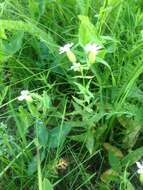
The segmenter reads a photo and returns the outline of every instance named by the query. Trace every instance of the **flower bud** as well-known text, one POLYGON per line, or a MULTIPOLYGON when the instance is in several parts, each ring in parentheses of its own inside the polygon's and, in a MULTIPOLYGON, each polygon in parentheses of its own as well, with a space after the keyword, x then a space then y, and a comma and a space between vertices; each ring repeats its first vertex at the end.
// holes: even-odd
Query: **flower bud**
POLYGON ((100 51, 98 50, 102 49, 102 47, 97 45, 93 43, 94 44, 87 44, 84 49, 85 49, 85 50, 88 54, 89 63, 91 64, 95 63, 96 59, 96 54, 100 51))
POLYGON ((76 58, 75 54, 71 51, 67 51, 66 54, 67 52, 67 56, 70 61, 70 62, 75 63, 76 63, 76 58))
POLYGON ((142 185, 143 183, 143 174, 140 174, 140 177, 139 178, 142 185))
POLYGON ((96 53, 94 52, 90 52, 88 56, 89 62, 91 64, 95 63, 96 57, 96 53))

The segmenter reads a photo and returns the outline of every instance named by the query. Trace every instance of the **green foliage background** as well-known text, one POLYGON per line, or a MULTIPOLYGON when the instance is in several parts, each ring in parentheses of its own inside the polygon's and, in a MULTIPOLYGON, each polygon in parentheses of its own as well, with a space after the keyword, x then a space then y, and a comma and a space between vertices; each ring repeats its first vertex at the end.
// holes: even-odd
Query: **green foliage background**
POLYGON ((0 148, 0 189, 7 190, 9 189, 14 190, 54 190, 64 189, 75 190, 81 189, 88 190, 109 190, 114 189, 127 190, 142 189, 135 162, 141 160, 143 155, 142 135, 143 131, 143 86, 142 82, 143 64, 143 2, 140 0, 88 0, 4 0, 0 2, 0 148), (75 72, 70 69, 72 65, 65 54, 59 54, 59 48, 68 43, 75 43, 71 50, 76 56, 78 61, 84 66, 88 64, 88 57, 83 48, 89 43, 94 43, 102 46, 104 48, 98 53, 95 63, 91 65, 89 69, 82 72, 75 72), (22 90, 28 90, 32 93, 33 100, 32 104, 26 101, 19 102, 17 98, 22 90), (66 163, 66 168, 58 169, 58 165, 61 159, 64 159, 66 163))

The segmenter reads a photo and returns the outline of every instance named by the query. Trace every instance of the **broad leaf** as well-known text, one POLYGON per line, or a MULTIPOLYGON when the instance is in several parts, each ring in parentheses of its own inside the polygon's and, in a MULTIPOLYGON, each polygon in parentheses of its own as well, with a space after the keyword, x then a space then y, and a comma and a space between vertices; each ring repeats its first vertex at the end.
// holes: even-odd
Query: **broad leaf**
POLYGON ((80 12, 80 14, 84 15, 88 15, 89 9, 91 4, 91 0, 76 0, 77 6, 80 12))
POLYGON ((111 168, 117 172, 119 172, 121 170, 121 166, 120 159, 111 151, 109 151, 108 157, 110 166, 113 167, 111 168))
POLYGON ((54 190, 53 186, 52 185, 48 179, 46 178, 44 178, 43 183, 43 190, 54 190))
POLYGON ((21 125, 21 127, 23 130, 23 134, 25 135, 28 129, 32 123, 31 115, 30 115, 28 111, 21 106, 19 108, 19 113, 18 114, 21 125))
POLYGON ((96 30, 93 24, 92 24, 87 16, 80 15, 79 18, 81 22, 79 28, 79 43, 83 46, 84 46, 89 43, 94 42, 97 44, 100 44, 100 41, 97 36, 96 30))
POLYGON ((115 171, 111 169, 109 169, 105 171, 101 176, 101 180, 106 183, 110 183, 112 181, 116 180, 118 177, 118 173, 115 171))
POLYGON ((49 136, 48 147, 51 148, 57 148, 57 147, 62 145, 64 142, 71 129, 71 128, 70 126, 62 125, 64 126, 60 126, 55 128, 50 131, 49 136))
POLYGON ((94 134, 92 130, 89 130, 87 133, 86 142, 86 146, 90 154, 92 154, 94 149, 94 134))
POLYGON ((143 147, 141 147, 131 152, 121 160, 121 163, 124 168, 127 164, 129 166, 133 164, 137 161, 141 159, 143 155, 143 147))
POLYGON ((44 147, 46 147, 48 144, 48 135, 49 137, 48 131, 46 127, 47 126, 40 126, 40 124, 37 128, 38 136, 38 143, 44 147))
POLYGON ((125 179, 127 180, 127 185, 126 190, 135 190, 134 186, 132 184, 129 180, 125 179))
MULTIPOLYGON (((123 143, 124 143, 126 148, 132 148, 135 144, 139 135, 140 131, 142 127, 142 122, 138 121, 135 116, 135 118, 131 118, 121 117, 120 116, 119 121, 125 129, 124 130, 124 134, 123 143)), ((140 112, 142 111, 140 110, 139 110, 140 112)))
POLYGON ((33 157, 30 163, 29 163, 27 172, 29 176, 32 176, 37 170, 37 157, 35 157, 37 156, 33 157))
POLYGON ((103 145, 105 149, 109 152, 109 151, 113 151, 112 152, 116 157, 120 159, 123 158, 123 154, 120 149, 108 143, 104 143, 104 145, 103 145))
POLYGON ((9 39, 9 42, 5 40, 0 40, 0 61, 5 61, 20 49, 21 47, 24 33, 19 31, 20 32, 18 32, 9 39))

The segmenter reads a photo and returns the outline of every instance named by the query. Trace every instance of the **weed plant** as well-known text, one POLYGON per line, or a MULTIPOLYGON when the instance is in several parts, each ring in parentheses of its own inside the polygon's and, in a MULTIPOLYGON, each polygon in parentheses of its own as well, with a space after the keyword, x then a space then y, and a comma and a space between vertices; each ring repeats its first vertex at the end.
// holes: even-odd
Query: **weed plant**
POLYGON ((143 72, 143 0, 137 0, 16 0, 0 0, 0 7, 0 190, 104 190, 141 190, 143 182, 143 165, 141 161, 143 154, 143 86, 142 82, 143 72))

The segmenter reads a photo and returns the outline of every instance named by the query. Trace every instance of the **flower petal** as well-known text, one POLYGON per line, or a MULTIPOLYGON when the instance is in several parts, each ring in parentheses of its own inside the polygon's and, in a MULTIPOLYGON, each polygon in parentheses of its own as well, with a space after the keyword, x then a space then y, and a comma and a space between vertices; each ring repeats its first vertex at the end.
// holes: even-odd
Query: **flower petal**
POLYGON ((93 44, 87 44, 84 49, 86 50, 84 51, 91 52, 97 53, 102 47, 103 46, 96 45, 94 42, 93 44))
POLYGON ((30 92, 27 90, 22 90, 21 93, 21 95, 28 95, 30 92))
POLYGON ((91 44, 87 44, 84 49, 86 50, 84 51, 90 52, 88 51, 92 51, 92 45, 91 44))
POLYGON ((143 174, 143 169, 138 169, 137 172, 139 174, 143 174))
POLYGON ((60 47, 59 52, 59 54, 62 54, 68 51, 70 51, 70 49, 73 45, 73 43, 70 43, 66 44, 62 47, 60 47))
POLYGON ((19 101, 23 101, 25 99, 22 95, 17 98, 19 101))
POLYGON ((136 162, 137 166, 139 169, 143 169, 143 165, 139 162, 136 162))

